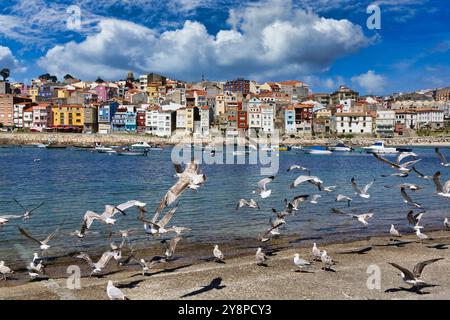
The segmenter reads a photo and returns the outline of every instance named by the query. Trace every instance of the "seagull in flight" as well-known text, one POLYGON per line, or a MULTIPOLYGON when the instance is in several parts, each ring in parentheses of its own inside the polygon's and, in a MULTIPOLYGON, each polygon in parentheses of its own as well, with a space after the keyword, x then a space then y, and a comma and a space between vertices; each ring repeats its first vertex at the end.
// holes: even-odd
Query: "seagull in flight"
POLYGON ((267 185, 275 179, 274 175, 261 180, 257 183, 257 187, 255 191, 252 192, 260 195, 262 199, 268 198, 271 195, 272 191, 273 190, 267 189, 267 185))
POLYGON ((80 231, 75 231, 75 234, 80 238, 84 238, 86 232, 91 226, 94 221, 97 220, 102 223, 110 226, 114 225, 117 220, 112 218, 118 213, 121 213, 122 215, 126 215, 125 210, 135 206, 142 208, 146 206, 146 204, 142 202, 135 200, 131 200, 124 203, 117 205, 119 206, 106 205, 104 211, 101 215, 91 211, 87 211, 84 216, 82 225, 80 231))
POLYGON ((138 220, 139 220, 144 223, 144 228, 147 234, 153 235, 153 236, 162 234, 167 233, 167 229, 165 228, 166 226, 172 218, 175 212, 177 211, 178 205, 176 205, 176 206, 170 209, 163 218, 158 221, 159 222, 156 221, 159 215, 159 213, 155 213, 155 215, 152 220, 147 220, 144 216, 145 210, 141 210, 138 220))
POLYGON ((353 187, 356 192, 354 193, 360 196, 362 198, 366 199, 370 198, 370 195, 368 194, 368 190, 371 188, 375 181, 376 180, 371 181, 370 183, 366 185, 362 188, 358 187, 354 178, 352 178, 351 181, 353 187))
POLYGON ((419 292, 421 288, 422 288, 428 285, 422 280, 420 278, 423 271, 426 266, 436 262, 444 258, 436 258, 438 259, 433 259, 417 263, 414 267, 412 271, 399 265, 395 263, 388 263, 392 266, 396 268, 401 271, 400 275, 405 283, 409 284, 419 292))
POLYGON ((299 186, 301 184, 305 182, 308 182, 318 187, 319 191, 323 191, 322 190, 323 181, 318 178, 319 177, 314 176, 310 176, 300 175, 290 186, 290 188, 295 188, 299 186))
POLYGON ((350 207, 351 200, 352 202, 353 200, 353 199, 349 197, 342 194, 340 194, 336 197, 335 201, 338 202, 347 201, 348 207, 350 207))
POLYGON ((260 210, 259 204, 253 199, 251 199, 248 201, 244 199, 240 199, 236 207, 236 210, 240 210, 239 209, 245 206, 249 206, 247 207, 252 208, 260 210))
POLYGON ((413 206, 417 208, 423 208, 420 206, 422 205, 418 203, 413 201, 411 197, 406 193, 406 191, 405 187, 401 187, 400 190, 401 194, 404 199, 404 203, 405 203, 409 205, 413 206))
POLYGON ((422 219, 425 212, 425 211, 420 212, 416 214, 411 210, 412 211, 409 211, 407 215, 407 219, 409 224, 415 227, 418 227, 420 223, 421 219, 422 219))
POLYGON ((418 156, 416 153, 412 152, 401 152, 398 156, 396 162, 398 164, 400 164, 402 160, 407 158, 412 156, 413 160, 417 160, 418 156))
POLYGON ((299 211, 299 207, 301 203, 307 202, 309 195, 298 195, 300 196, 296 196, 292 201, 287 201, 289 200, 285 199, 285 202, 287 208, 290 204, 291 205, 291 209, 295 211, 299 211))
POLYGON ((347 213, 342 211, 338 209, 332 208, 332 212, 338 214, 349 216, 366 226, 368 225, 368 221, 373 218, 374 214, 370 209, 368 213, 361 214, 357 214, 347 213))
POLYGON ((18 227, 19 230, 21 234, 30 239, 34 241, 40 245, 40 250, 43 252, 47 250, 51 247, 48 243, 55 237, 58 232, 60 228, 59 226, 55 231, 50 234, 43 240, 42 241, 37 239, 29 234, 26 230, 20 227, 18 227))
POLYGON ((176 247, 178 243, 182 238, 181 236, 174 236, 168 243, 165 239, 161 242, 166 245, 166 249, 164 254, 166 258, 167 261, 172 258, 175 252, 176 247))
POLYGON ((415 166, 413 166, 412 169, 420 178, 427 180, 431 180, 434 178, 431 176, 427 176, 422 173, 421 172, 417 170, 415 166))
POLYGON ((22 214, 23 221, 28 221, 31 217, 32 214, 37 210, 43 206, 45 202, 44 201, 39 204, 39 205, 35 207, 30 210, 31 209, 28 209, 20 203, 17 199, 13 198, 14 202, 18 204, 24 211, 23 216, 22 214))
POLYGON ((441 166, 446 167, 450 167, 450 163, 448 163, 446 159, 442 153, 440 152, 439 148, 436 147, 435 150, 435 152, 438 156, 439 157, 441 166))
POLYGON ((313 195, 311 200, 310 203, 314 204, 318 204, 318 201, 321 197, 322 199, 322 196, 317 194, 315 195, 313 195))
POLYGON ((76 258, 85 260, 91 268, 91 272, 89 276, 90 277, 94 274, 98 274, 102 272, 102 271, 116 254, 115 252, 111 251, 105 251, 100 258, 95 264, 90 257, 90 256, 85 253, 82 252, 77 255, 76 258))
POLYGON ((165 207, 169 206, 177 200, 186 189, 190 189, 195 191, 206 182, 206 175, 200 172, 199 166, 194 160, 188 164, 184 170, 180 164, 174 164, 178 180, 167 192, 157 208, 156 213, 157 214, 163 211, 165 207))
POLYGON ((450 198, 450 180, 447 180, 444 185, 444 187, 443 188, 440 180, 441 174, 438 170, 433 177, 433 180, 435 184, 436 188, 436 193, 440 196, 447 198, 450 198))
POLYGON ((412 166, 421 161, 420 159, 406 162, 402 164, 398 163, 395 163, 387 159, 382 157, 376 153, 373 153, 374 157, 378 160, 387 164, 392 168, 397 170, 401 172, 402 173, 408 173, 412 170, 408 168, 408 167, 412 166))
POLYGON ((297 169, 297 170, 306 171, 310 176, 310 171, 309 169, 299 165, 293 164, 295 165, 291 165, 287 170, 287 172, 290 172, 297 169))

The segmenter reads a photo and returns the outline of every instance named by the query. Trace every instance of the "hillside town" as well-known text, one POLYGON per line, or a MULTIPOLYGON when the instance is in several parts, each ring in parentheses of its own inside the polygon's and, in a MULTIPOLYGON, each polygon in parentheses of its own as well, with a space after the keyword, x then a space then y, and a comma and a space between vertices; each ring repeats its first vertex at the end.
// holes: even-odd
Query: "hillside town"
POLYGON ((136 78, 131 71, 124 80, 108 82, 100 78, 93 82, 84 81, 67 74, 62 80, 47 73, 28 83, 8 82, 9 72, 3 68, 0 83, 0 131, 7 131, 98 133, 98 134, 127 133, 145 134, 160 137, 169 137, 176 133, 200 137, 209 137, 213 131, 239 137, 250 130, 270 135, 275 130, 288 137, 339 137, 368 136, 385 138, 399 136, 412 136, 422 133, 430 134, 444 132, 450 121, 450 87, 410 93, 397 93, 387 96, 363 96, 343 84, 333 92, 313 92, 308 84, 295 80, 262 83, 242 78, 221 82, 203 80, 195 83, 191 83, 170 79, 162 75, 152 73, 136 78))

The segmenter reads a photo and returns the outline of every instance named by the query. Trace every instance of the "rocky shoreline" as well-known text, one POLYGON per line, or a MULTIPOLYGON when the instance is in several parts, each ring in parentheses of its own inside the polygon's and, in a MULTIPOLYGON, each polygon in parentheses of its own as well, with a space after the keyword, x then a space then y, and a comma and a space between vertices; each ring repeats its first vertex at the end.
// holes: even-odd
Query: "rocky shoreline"
MULTIPOLYGON (((205 144, 216 143, 222 143, 224 139, 216 138, 194 138, 187 136, 175 136, 171 138, 164 138, 145 135, 131 134, 112 134, 108 135, 90 134, 62 133, 32 133, 0 132, 0 145, 28 145, 52 142, 57 144, 69 146, 83 146, 87 147, 92 146, 96 143, 104 145, 108 145, 127 146, 142 141, 156 145, 174 145, 180 143, 201 143, 205 144)), ((322 145, 334 145, 338 140, 350 146, 359 147, 368 146, 381 139, 372 137, 363 137, 336 139, 332 138, 301 137, 303 138, 290 138, 282 139, 281 143, 287 145, 299 146, 322 145)), ((450 146, 450 136, 440 136, 436 137, 401 137, 382 139, 389 146, 450 146)), ((246 142, 245 138, 241 138, 238 141, 246 142)))

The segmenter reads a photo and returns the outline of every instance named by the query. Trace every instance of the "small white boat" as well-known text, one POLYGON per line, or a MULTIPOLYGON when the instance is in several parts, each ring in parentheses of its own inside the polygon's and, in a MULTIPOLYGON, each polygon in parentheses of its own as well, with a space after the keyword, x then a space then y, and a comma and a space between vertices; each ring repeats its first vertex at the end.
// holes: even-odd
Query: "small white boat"
POLYGON ((383 141, 376 141, 375 144, 369 147, 364 147, 363 149, 368 153, 387 154, 394 154, 398 153, 397 149, 392 147, 385 147, 383 141))
POLYGON ((112 153, 116 151, 114 149, 110 147, 101 146, 97 146, 93 149, 99 153, 112 153))
POLYGON ((332 154, 332 151, 328 150, 326 147, 318 146, 314 146, 312 147, 303 149, 303 152, 306 154, 319 155, 328 155, 332 154))
POLYGON ((37 143, 32 145, 35 147, 38 148, 45 148, 48 146, 45 144, 37 143))
POLYGON ((130 149, 135 150, 148 150, 152 148, 152 146, 145 142, 139 142, 130 146, 130 149))
POLYGON ((304 148, 301 146, 292 146, 291 149, 296 150, 301 150, 304 148))
POLYGON ((354 150, 352 148, 347 146, 341 142, 336 145, 337 146, 329 147, 328 149, 335 152, 350 152, 354 150))

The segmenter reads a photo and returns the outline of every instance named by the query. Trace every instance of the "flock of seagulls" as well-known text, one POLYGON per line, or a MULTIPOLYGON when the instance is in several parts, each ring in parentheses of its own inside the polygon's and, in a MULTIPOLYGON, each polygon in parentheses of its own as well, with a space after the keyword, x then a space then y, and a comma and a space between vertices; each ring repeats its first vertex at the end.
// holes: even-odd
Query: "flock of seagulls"
MULTIPOLYGON (((176 183, 170 187, 157 207, 152 217, 148 217, 147 204, 137 200, 132 200, 116 205, 106 205, 102 214, 87 210, 83 217, 80 230, 76 230, 70 234, 82 240, 91 234, 91 227, 96 222, 109 230, 109 247, 96 261, 86 252, 76 253, 73 258, 85 261, 90 269, 89 277, 102 274, 112 261, 122 266, 134 264, 141 267, 143 277, 150 272, 156 265, 169 263, 173 259, 175 251, 185 232, 189 232, 190 228, 171 225, 171 221, 178 209, 177 199, 188 189, 196 192, 206 181, 206 176, 201 172, 198 164, 192 160, 184 169, 181 165, 175 164, 176 183), (112 229, 117 223, 120 217, 128 215, 131 208, 137 208, 136 222, 141 224, 141 229, 151 240, 164 235, 174 234, 171 238, 160 241, 164 246, 163 256, 156 256, 151 259, 137 256, 129 238, 130 234, 138 232, 136 229, 120 230, 121 241, 118 245, 114 242, 112 229), (126 248, 131 252, 124 257, 123 253, 126 248)), ((283 210, 272 209, 268 226, 257 236, 260 243, 266 243, 281 235, 282 229, 287 223, 286 219, 297 214, 306 203, 318 204, 323 196, 341 189, 337 186, 326 186, 321 178, 311 174, 311 170, 298 164, 293 164, 286 170, 289 174, 300 172, 304 173, 295 178, 289 187, 295 189, 306 183, 317 188, 317 194, 302 194, 290 199, 284 199, 283 210)), ((374 158, 395 170, 389 176, 404 178, 413 173, 425 180, 434 182, 437 195, 446 198, 450 198, 450 180, 445 182, 443 187, 440 181, 441 175, 439 171, 432 176, 424 175, 414 166, 421 161, 415 152, 402 152, 394 162, 374 153, 374 158)), ((421 223, 426 213, 421 204, 415 202, 407 192, 420 192, 424 187, 410 183, 403 183, 396 186, 386 186, 386 188, 398 188, 405 203, 412 208, 407 215, 408 223, 421 243, 430 238, 421 231, 425 228, 421 223), (416 213, 417 208, 422 210, 416 213)), ((22 226, 18 226, 19 233, 35 243, 41 254, 35 253, 27 268, 31 281, 45 276, 45 256, 51 248, 51 243, 65 222, 44 239, 33 236, 22 226)), ((304 272, 312 267, 316 261, 321 262, 323 270, 328 271, 338 263, 324 250, 320 250, 315 242, 311 251, 312 260, 300 257, 299 253, 294 254, 293 263, 298 271, 304 272)), ((336 208, 330 209, 333 214, 352 219, 367 227, 375 215, 372 209, 361 212, 351 209, 354 199, 348 195, 340 193, 334 198, 336 203, 345 203, 347 210, 336 208)), ((444 258, 437 258, 419 263, 411 271, 393 262, 388 262, 391 266, 401 271, 401 279, 419 291, 426 284, 420 277, 425 267, 444 258)), ((21 219, 26 224, 45 202, 29 210, 14 198, 23 211, 21 215, 0 216, 0 225, 8 224, 11 219, 21 219)), ((272 196, 271 184, 277 179, 274 175, 258 181, 253 192, 263 200, 272 196)), ((354 178, 350 178, 349 183, 355 192, 355 196, 368 201, 371 197, 369 192, 376 182, 376 178, 363 186, 354 178)), ((108 281, 106 293, 110 300, 124 300, 128 299, 120 289, 114 285, 112 281, 108 281)), ((262 207, 254 198, 248 200, 240 199, 236 205, 236 212, 245 208, 261 211, 262 207)), ((267 266, 268 257, 260 246, 254 254, 257 266, 267 266)), ((225 256, 216 243, 211 251, 216 262, 225 263, 225 256)), ((15 272, 0 260, 0 275, 3 280, 15 272)), ((392 241, 397 241, 404 235, 391 223, 389 231, 392 241)), ((450 167, 450 165, 437 147, 436 151, 442 167, 450 167)), ((445 217, 444 224, 445 229, 450 230, 450 221, 445 217)))

